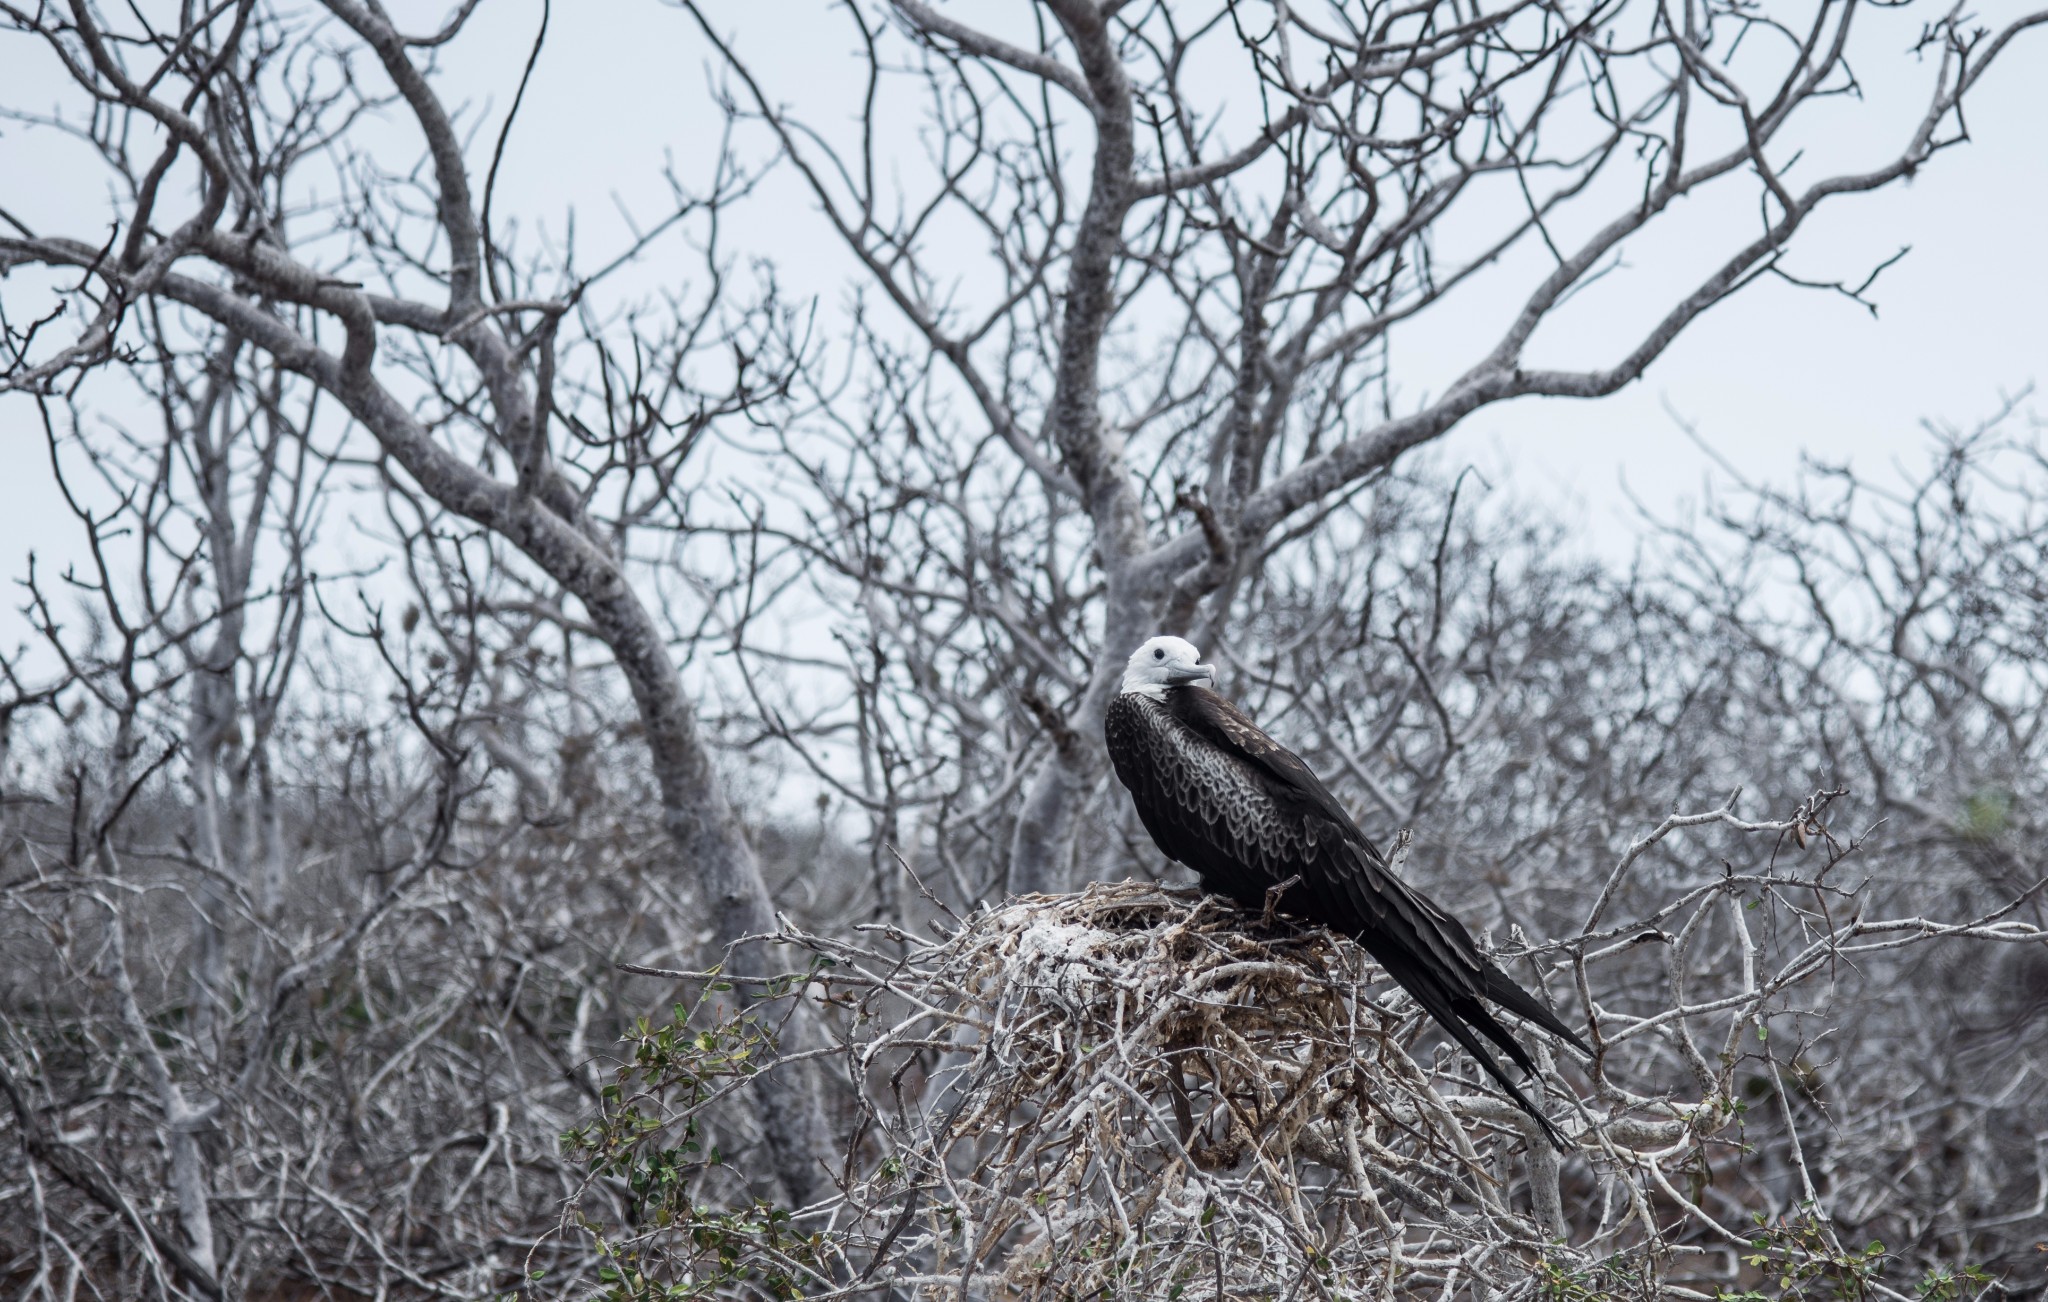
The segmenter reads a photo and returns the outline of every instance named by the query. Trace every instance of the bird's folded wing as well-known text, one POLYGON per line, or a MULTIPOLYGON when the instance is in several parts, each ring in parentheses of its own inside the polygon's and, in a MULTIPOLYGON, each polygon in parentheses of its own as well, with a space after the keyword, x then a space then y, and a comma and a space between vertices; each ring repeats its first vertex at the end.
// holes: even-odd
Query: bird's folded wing
POLYGON ((1237 756, 1267 777, 1269 789, 1278 801, 1320 813, 1370 850, 1372 844, 1356 827, 1348 812, 1303 760, 1264 732, 1227 698, 1203 688, 1188 688, 1179 693, 1172 704, 1176 718, 1226 752, 1237 756))
POLYGON ((1329 834, 1309 838, 1320 851, 1302 870, 1306 885, 1321 907, 1319 920, 1342 928, 1347 921, 1356 925, 1349 928, 1372 948, 1367 928, 1439 971, 1435 974, 1453 991, 1468 997, 1483 993, 1484 960, 1465 928, 1391 872, 1381 854, 1335 797, 1302 759, 1265 733, 1228 699, 1204 689, 1190 689, 1179 698, 1176 716, 1196 732, 1259 771, 1269 792, 1283 805, 1291 805, 1306 822, 1326 824, 1329 834))

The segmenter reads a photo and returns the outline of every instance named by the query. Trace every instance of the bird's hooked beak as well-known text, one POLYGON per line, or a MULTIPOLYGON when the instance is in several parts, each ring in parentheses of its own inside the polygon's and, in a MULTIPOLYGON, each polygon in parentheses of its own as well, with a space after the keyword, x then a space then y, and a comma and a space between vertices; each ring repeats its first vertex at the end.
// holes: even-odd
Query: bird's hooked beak
POLYGON ((1166 669, 1166 682, 1172 686, 1180 686, 1205 680, 1213 687, 1217 680, 1216 670, 1213 665, 1200 664, 1187 668, 1174 667, 1166 669))

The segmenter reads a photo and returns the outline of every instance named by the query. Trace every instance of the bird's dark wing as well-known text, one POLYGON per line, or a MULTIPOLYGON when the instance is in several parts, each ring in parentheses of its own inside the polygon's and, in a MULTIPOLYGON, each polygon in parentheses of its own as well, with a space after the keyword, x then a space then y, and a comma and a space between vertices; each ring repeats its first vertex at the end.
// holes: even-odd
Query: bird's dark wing
MULTIPOLYGON (((1110 702, 1105 719, 1105 737, 1110 758, 1148 832, 1165 854, 1195 870, 1210 889, 1257 908, 1269 888, 1302 870, 1317 828, 1297 817, 1283 817, 1259 771, 1178 723, 1165 705, 1138 694, 1122 694, 1110 702)), ((1333 830, 1326 831, 1329 840, 1340 839, 1333 830)))
POLYGON ((1305 762, 1262 730, 1232 702, 1207 688, 1187 687, 1168 693, 1167 709, 1191 731, 1254 770, 1280 813, 1311 828, 1292 864, 1271 864, 1275 883, 1299 871, 1308 899, 1288 910, 1356 936, 1412 993, 1423 980, 1441 987, 1443 995, 1525 1070, 1533 1069, 1524 1052, 1475 1001, 1483 996, 1591 1055, 1590 1048, 1552 1013, 1483 955, 1464 926, 1391 871, 1382 854, 1305 762))
POLYGON ((1223 698, 1201 688, 1178 688, 1158 703, 1136 694, 1119 695, 1109 707, 1104 727, 1110 757, 1148 831, 1166 854, 1198 871, 1207 887, 1258 908, 1267 890, 1297 876, 1302 880, 1279 900, 1282 911, 1352 935, 1553 1139, 1558 1136, 1484 1046, 1482 1035, 1525 1071, 1534 1071, 1533 1061, 1482 1001, 1490 999, 1586 1051, 1581 1040, 1481 954, 1464 927, 1392 873, 1382 856, 1309 767, 1223 698))
POLYGON ((1207 688, 1191 685, 1169 693, 1167 705, 1173 716, 1204 738, 1252 766, 1263 775, 1274 798, 1283 805, 1314 812, 1347 833, 1360 844, 1370 847, 1371 843, 1358 828, 1348 812, 1305 762, 1262 730, 1230 700, 1207 688))
POLYGON ((1196 734, 1256 770, 1282 815, 1326 826, 1335 836, 1312 837, 1309 848, 1316 852, 1296 866, 1317 905, 1315 920, 1358 936, 1366 927, 1386 933, 1390 942, 1441 965, 1454 993, 1467 997, 1481 994, 1480 973, 1487 964, 1463 926, 1390 872, 1383 855, 1306 763, 1263 731, 1231 702, 1206 688, 1190 687, 1169 694, 1168 709, 1196 734))

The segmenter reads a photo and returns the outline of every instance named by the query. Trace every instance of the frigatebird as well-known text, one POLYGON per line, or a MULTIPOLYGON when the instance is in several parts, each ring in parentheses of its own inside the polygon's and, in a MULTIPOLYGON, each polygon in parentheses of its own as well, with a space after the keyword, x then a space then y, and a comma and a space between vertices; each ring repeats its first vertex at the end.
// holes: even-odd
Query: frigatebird
POLYGON ((1185 639, 1163 635, 1146 641, 1131 657, 1105 724, 1108 753, 1148 832, 1165 855, 1199 873, 1204 888, 1251 908, 1264 908, 1352 936, 1561 1148, 1563 1139, 1480 1041, 1481 1034, 1526 1073, 1536 1070, 1530 1056, 1487 1007, 1488 1001, 1592 1056, 1584 1041, 1480 951, 1465 927, 1399 876, 1338 800, 1303 760, 1267 735, 1244 712, 1215 690, 1216 672, 1185 639))

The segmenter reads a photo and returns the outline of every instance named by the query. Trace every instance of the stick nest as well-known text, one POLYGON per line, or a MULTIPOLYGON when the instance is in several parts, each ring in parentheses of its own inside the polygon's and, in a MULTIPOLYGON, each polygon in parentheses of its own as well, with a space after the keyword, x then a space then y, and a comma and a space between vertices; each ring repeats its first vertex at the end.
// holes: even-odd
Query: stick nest
MULTIPOLYGON (((1029 897, 975 915, 953 934, 884 969, 862 963, 873 980, 853 1033, 857 1081, 874 1107, 885 1155, 849 1186, 848 1206, 872 1217, 878 1254, 896 1264, 896 1281, 948 1296, 1205 1298, 1379 1296, 1416 1289, 1527 1293, 1547 1240, 1545 1199, 1511 1169, 1508 1153, 1524 1135, 1512 1106, 1465 1080, 1419 1066, 1402 1045, 1421 1022, 1400 992, 1371 994, 1384 975, 1355 943, 1322 930, 1293 929, 1195 892, 1125 882, 1058 897, 1029 897)), ((1534 1145, 1535 1175, 1555 1199, 1556 1155, 1534 1145)))

